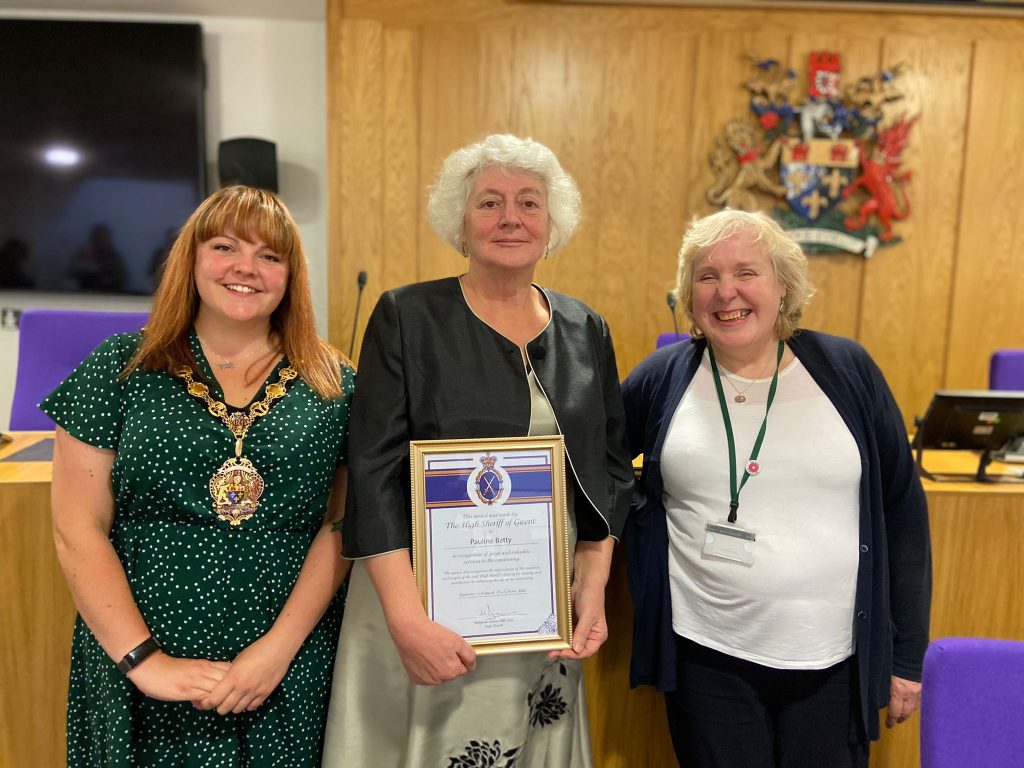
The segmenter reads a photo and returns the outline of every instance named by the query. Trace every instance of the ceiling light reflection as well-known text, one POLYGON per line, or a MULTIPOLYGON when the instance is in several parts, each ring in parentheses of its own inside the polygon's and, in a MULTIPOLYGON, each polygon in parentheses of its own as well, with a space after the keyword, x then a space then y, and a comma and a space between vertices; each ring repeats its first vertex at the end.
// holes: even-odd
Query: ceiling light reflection
POLYGON ((55 146, 45 150, 44 154, 44 158, 47 164, 60 167, 70 167, 78 164, 81 158, 80 153, 76 150, 66 147, 55 146))

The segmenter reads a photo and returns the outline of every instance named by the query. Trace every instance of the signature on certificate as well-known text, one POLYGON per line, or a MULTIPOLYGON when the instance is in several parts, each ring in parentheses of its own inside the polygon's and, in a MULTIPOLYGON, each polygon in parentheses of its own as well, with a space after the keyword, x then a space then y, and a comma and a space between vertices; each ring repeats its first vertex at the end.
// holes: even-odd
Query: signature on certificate
POLYGON ((466 621, 479 620, 492 621, 520 617, 527 615, 520 611, 496 611, 488 604, 473 616, 464 617, 460 620, 466 621))

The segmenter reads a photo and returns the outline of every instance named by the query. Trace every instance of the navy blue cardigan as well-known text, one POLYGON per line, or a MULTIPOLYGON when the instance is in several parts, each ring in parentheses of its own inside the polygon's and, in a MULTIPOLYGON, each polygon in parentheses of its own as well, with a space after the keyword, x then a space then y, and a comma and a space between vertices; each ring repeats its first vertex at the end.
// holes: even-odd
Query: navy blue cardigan
MULTIPOLYGON (((838 411, 857 443, 862 463, 859 536, 860 551, 855 600, 854 632, 863 725, 870 739, 879 738, 877 711, 888 703, 892 675, 919 682, 928 636, 931 589, 931 554, 926 502, 898 407, 879 369, 861 346, 852 340, 801 330, 787 343, 838 411)), ((673 630, 668 575, 668 538, 660 459, 666 432, 683 394, 699 366, 707 342, 693 339, 661 348, 638 365, 622 384, 629 444, 632 455, 644 454, 643 476, 634 488, 633 505, 624 533, 629 579, 635 615, 630 685, 648 684, 666 692, 676 688, 676 647, 673 630)))

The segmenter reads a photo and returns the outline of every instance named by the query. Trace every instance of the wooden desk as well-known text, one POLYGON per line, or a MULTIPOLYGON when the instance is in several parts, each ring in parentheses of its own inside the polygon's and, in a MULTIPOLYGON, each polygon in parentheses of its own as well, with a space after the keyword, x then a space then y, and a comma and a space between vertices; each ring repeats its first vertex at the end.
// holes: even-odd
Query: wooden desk
MULTIPOLYGON (((930 631, 931 640, 954 636, 983 637, 1024 640, 1024 485, 963 482, 936 482, 922 480, 929 504, 933 562, 933 598, 930 631)), ((919 764, 920 718, 916 716, 899 727, 883 731, 882 739, 873 746, 871 768, 917 768, 919 764)), ((924 466, 932 472, 975 472, 977 457, 967 452, 927 452, 924 466)), ((1020 471, 1021 466, 995 463, 989 467, 990 474, 1020 471)))
MULTIPOLYGON (((49 513, 50 462, 8 462, 4 458, 52 436, 48 433, 20 433, 13 444, 0 448, 0 535, 3 545, 0 567, 0 695, 0 766, 64 766, 65 708, 71 633, 75 611, 54 554, 49 513)), ((924 482, 930 508, 934 570, 931 637, 980 636, 1024 640, 1024 486, 924 482)), ((611 638, 599 654, 585 664, 591 730, 597 768, 668 768, 675 765, 666 724, 662 696, 647 686, 631 692, 627 683, 633 618, 622 553, 617 549, 606 597, 611 638)), ((887 731, 873 749, 872 768, 914 768, 918 767, 918 717, 892 731, 887 731)), ((934 454, 925 463, 933 471, 973 471, 977 461, 968 455, 934 454)))
MULTIPOLYGON (((925 482, 924 487, 929 503, 933 560, 933 600, 930 630, 932 639, 953 636, 974 636, 1024 640, 1024 485, 925 482)), ((628 686, 632 615, 622 550, 617 548, 607 595, 610 638, 598 656, 585 663, 591 731, 597 768, 669 768, 676 765, 668 733, 662 695, 647 686, 630 692, 628 686)), ((919 716, 890 731, 883 728, 883 738, 872 746, 871 768, 917 768, 919 764, 919 716)), ((924 465, 932 472, 974 473, 978 459, 970 453, 928 452, 924 465)), ((1020 471, 1021 466, 993 464, 989 472, 1020 471)))
POLYGON ((18 433, 13 442, 0 449, 0 629, 0 766, 63 766, 65 758, 65 709, 70 660, 70 643, 75 610, 55 556, 49 515, 51 468, 50 461, 3 461, 3 459, 52 437, 52 433, 18 433))

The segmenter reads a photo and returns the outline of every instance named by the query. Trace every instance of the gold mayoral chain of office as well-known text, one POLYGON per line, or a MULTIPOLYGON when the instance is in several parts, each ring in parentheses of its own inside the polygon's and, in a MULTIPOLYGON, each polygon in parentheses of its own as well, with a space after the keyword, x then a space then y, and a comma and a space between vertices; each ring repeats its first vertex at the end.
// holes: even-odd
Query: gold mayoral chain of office
POLYGON ((242 456, 243 442, 249 429, 257 419, 267 414, 273 402, 287 395, 287 384, 299 375, 291 366, 280 370, 279 381, 266 385, 264 398, 252 404, 247 412, 239 411, 229 413, 227 404, 211 398, 207 384, 194 381, 191 368, 187 366, 178 369, 175 374, 185 381, 188 393, 205 402, 209 413, 226 425, 235 437, 235 456, 226 460, 214 474, 209 483, 209 491, 213 499, 214 509, 219 519, 236 526, 251 518, 258 507, 265 484, 263 479, 250 460, 242 456))

